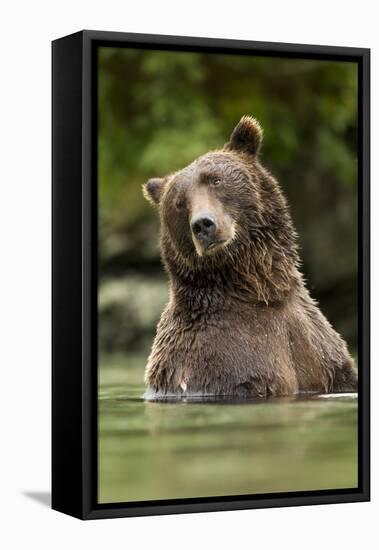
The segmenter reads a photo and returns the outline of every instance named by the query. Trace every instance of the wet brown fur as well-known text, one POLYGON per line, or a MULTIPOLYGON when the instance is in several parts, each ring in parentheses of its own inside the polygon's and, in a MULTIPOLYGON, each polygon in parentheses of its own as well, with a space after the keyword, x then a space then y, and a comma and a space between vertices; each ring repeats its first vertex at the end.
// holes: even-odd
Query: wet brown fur
POLYGON ((243 117, 232 133, 230 140, 221 151, 207 153, 182 170, 163 179, 155 178, 144 185, 145 196, 159 207, 161 223, 161 246, 162 258, 170 279, 170 299, 158 325, 156 336, 146 369, 145 379, 152 396, 205 394, 256 397, 287 395, 302 391, 333 392, 356 390, 356 372, 345 343, 323 315, 306 288, 300 271, 295 232, 286 202, 277 182, 261 165, 257 155, 263 133, 258 123, 250 117, 243 117), (193 198, 200 188, 205 189, 211 199, 234 224, 235 233, 229 242, 210 255, 198 256, 188 222, 193 198), (212 187, 213 178, 217 178, 217 187, 212 187))

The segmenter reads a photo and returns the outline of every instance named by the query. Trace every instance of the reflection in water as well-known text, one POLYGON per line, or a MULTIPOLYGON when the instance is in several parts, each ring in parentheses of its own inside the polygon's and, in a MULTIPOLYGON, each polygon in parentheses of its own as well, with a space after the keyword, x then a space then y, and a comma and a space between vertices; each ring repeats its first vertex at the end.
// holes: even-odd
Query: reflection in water
POLYGON ((143 360, 138 357, 120 360, 113 358, 100 361, 99 392, 99 502, 113 502, 197 497, 343 488, 357 487, 357 394, 342 394, 326 395, 304 394, 288 398, 261 400, 200 399, 143 401, 143 360))

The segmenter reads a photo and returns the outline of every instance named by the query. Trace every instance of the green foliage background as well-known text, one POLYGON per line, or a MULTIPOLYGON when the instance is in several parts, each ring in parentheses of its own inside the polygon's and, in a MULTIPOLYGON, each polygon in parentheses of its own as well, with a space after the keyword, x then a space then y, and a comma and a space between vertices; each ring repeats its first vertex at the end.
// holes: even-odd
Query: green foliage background
POLYGON ((357 339, 357 65, 345 62, 143 50, 102 47, 99 52, 99 151, 98 172, 99 176, 100 324, 100 351, 146 352, 150 346, 156 323, 167 296, 166 284, 159 258, 157 214, 142 197, 141 186, 148 177, 161 176, 185 165, 208 150, 221 147, 242 115, 249 114, 259 119, 266 133, 261 154, 262 162, 278 179, 288 199, 298 233, 304 272, 313 297, 318 299, 325 314, 348 341, 354 353, 357 339))

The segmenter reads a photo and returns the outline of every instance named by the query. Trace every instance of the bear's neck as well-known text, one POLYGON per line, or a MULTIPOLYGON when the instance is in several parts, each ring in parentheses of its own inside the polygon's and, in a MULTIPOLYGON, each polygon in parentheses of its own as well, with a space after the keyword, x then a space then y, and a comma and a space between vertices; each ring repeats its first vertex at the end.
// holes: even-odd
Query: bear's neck
POLYGON ((288 258, 279 262, 269 259, 266 267, 260 263, 237 262, 214 269, 194 270, 187 266, 172 261, 172 255, 168 254, 163 257, 170 278, 172 302, 182 311, 186 310, 196 316, 222 309, 238 308, 247 305, 251 307, 259 307, 283 303, 293 291, 301 286, 301 276, 295 264, 288 262, 288 258))

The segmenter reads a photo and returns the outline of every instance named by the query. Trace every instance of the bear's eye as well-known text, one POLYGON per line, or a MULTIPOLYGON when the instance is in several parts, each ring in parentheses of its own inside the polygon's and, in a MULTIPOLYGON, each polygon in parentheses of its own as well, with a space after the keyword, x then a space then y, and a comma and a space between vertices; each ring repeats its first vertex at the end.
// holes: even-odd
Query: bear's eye
POLYGON ((221 183, 221 179, 219 178, 214 178, 213 180, 212 178, 211 185, 215 187, 216 187, 220 185, 221 183))
POLYGON ((175 206, 177 210, 181 210, 185 208, 185 203, 184 199, 180 198, 176 200, 175 205, 175 206))

